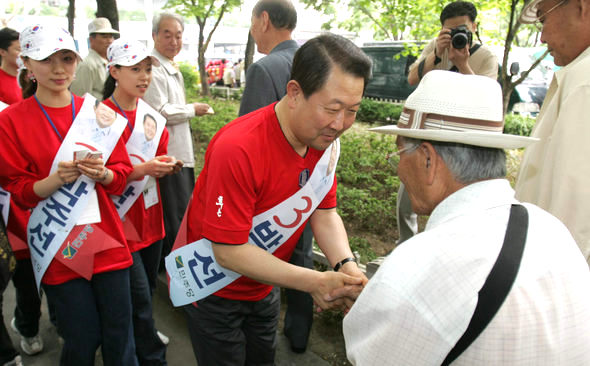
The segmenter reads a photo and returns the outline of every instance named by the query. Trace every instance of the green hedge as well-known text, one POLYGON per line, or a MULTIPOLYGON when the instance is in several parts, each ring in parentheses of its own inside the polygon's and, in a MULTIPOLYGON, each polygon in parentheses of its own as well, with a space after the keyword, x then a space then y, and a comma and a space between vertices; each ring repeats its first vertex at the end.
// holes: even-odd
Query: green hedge
POLYGON ((402 105, 389 102, 385 102, 364 98, 361 103, 361 105, 357 113, 357 121, 372 123, 389 124, 393 124, 397 122, 401 113, 402 105))
POLYGON ((350 229, 362 231, 369 231, 377 235, 389 235, 395 228, 395 204, 399 181, 396 173, 398 160, 394 159, 393 164, 387 161, 387 156, 395 150, 395 136, 365 132, 365 126, 359 126, 356 131, 349 131, 341 136, 341 155, 337 169, 338 187, 338 211, 350 229))
POLYGON ((186 62, 179 62, 179 70, 183 76, 185 87, 185 91, 188 99, 197 96, 198 92, 200 88, 200 77, 197 69, 192 65, 186 62))
POLYGON ((530 117, 509 113, 511 114, 506 114, 505 118, 504 133, 516 135, 526 136, 530 136, 533 127, 535 123, 535 119, 530 117))

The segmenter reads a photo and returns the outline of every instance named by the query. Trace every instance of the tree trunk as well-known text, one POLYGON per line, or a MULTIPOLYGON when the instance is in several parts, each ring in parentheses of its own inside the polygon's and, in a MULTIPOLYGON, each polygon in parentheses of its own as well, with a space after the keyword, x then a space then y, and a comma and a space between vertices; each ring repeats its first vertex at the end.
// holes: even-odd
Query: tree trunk
POLYGON ((114 29, 119 30, 119 21, 117 5, 116 0, 97 0, 97 8, 96 17, 104 17, 108 19, 114 29))
POLYGON ((201 84, 201 96, 210 96, 210 90, 209 88, 207 71, 205 67, 205 54, 206 48, 204 42, 204 24, 199 23, 198 58, 198 65, 201 84))
POLYGON ((73 38, 74 36, 74 28, 75 8, 75 0, 69 0, 67 15, 68 23, 68 30, 72 36, 73 38))
POLYGON ((255 50, 255 43, 249 31, 248 33, 248 37, 245 54, 244 63, 244 72, 246 72, 248 68, 253 62, 253 58, 255 50))

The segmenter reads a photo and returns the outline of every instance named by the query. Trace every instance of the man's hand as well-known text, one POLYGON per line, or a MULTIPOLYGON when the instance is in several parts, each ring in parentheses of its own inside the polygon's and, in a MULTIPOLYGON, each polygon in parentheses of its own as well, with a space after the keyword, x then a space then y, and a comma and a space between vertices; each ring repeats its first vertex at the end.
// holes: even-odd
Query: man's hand
POLYGON ((344 312, 347 313, 350 309, 368 281, 368 279, 362 271, 358 267, 356 263, 352 262, 347 262, 339 271, 354 277, 358 278, 362 281, 360 285, 347 285, 334 290, 324 297, 324 300, 328 302, 339 301, 344 308, 344 312))
POLYGON ((442 58, 442 55, 446 49, 452 48, 451 45, 451 38, 450 34, 451 30, 443 27, 439 33, 436 40, 435 45, 435 56, 442 58))
POLYGON ((456 66, 460 73, 465 74, 471 74, 473 73, 470 68, 468 64, 468 60, 470 55, 468 45, 461 49, 457 49, 451 46, 449 49, 449 60, 456 66))
POLYGON ((210 107, 208 104, 202 103, 195 103, 194 102, 193 107, 194 105, 195 115, 200 116, 206 114, 210 107))
POLYGON ((329 301, 323 300, 335 290, 348 286, 362 287, 362 278, 358 277, 353 277, 340 272, 331 272, 329 271, 320 273, 320 280, 319 282, 310 293, 316 305, 323 310, 343 307, 344 303, 343 299, 340 298, 329 301))

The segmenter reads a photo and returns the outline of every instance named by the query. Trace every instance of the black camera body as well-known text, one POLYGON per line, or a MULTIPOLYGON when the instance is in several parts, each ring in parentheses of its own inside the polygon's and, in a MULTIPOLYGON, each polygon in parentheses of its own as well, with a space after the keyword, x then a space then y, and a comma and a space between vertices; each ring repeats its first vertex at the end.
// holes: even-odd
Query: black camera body
POLYGON ((472 33, 464 24, 455 28, 451 29, 450 35, 451 37, 451 43, 454 49, 462 49, 466 47, 471 45, 472 41, 472 33))

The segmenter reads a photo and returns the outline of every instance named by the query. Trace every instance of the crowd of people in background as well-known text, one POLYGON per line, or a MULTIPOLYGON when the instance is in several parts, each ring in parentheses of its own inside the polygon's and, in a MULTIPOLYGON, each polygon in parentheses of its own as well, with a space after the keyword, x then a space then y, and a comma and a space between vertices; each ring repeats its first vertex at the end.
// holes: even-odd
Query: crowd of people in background
POLYGON ((230 60, 222 59, 213 59, 208 62, 205 68, 208 76, 208 84, 211 86, 215 85, 218 86, 223 86, 231 88, 240 88, 241 84, 242 76, 244 72, 244 62, 242 58, 237 61, 232 63, 230 60))
POLYGON ((531 365, 588 365, 590 337, 590 239, 585 205, 590 199, 584 180, 590 173, 586 139, 590 134, 586 103, 590 98, 590 0, 531 0, 519 15, 522 23, 536 23, 560 70, 556 72, 531 138, 503 134, 502 93, 496 80, 498 61, 479 41, 476 7, 468 1, 452 1, 440 13, 441 29, 409 70, 408 83, 419 85, 405 103, 398 125, 375 128, 375 132, 397 135, 395 151, 399 157, 398 245, 370 281, 359 268, 337 209, 337 171, 341 135, 352 126, 372 71, 372 60, 347 38, 326 32, 300 45, 292 37, 298 16, 290 0, 259 0, 252 11, 250 33, 263 57, 244 71, 244 61, 212 60, 206 65, 209 84, 244 89, 238 116, 221 128, 209 143, 201 172, 196 172, 191 119, 215 113, 209 104, 186 101, 184 80, 175 59, 183 47, 184 19, 175 13, 158 13, 152 23, 153 50, 113 28, 107 18, 95 18, 88 26, 90 51, 83 61, 71 35, 59 26, 42 23, 29 24, 20 33, 10 28, 0 29, 0 213, 16 265, 0 262, 0 273, 11 272, 17 300, 11 321, 0 316, 0 366, 23 366, 22 356, 10 339, 8 326, 18 335, 20 351, 32 356, 45 350, 39 327, 43 297, 46 301, 50 320, 61 340, 60 365, 93 365, 99 347, 105 365, 167 365, 166 350, 172 340, 155 327, 152 303, 159 271, 167 270, 171 303, 183 308, 195 357, 200 365, 274 365, 280 309, 279 287, 286 290, 287 307, 284 330, 293 352, 307 351, 314 308, 344 310, 343 328, 348 358, 354 365, 531 365), (506 149, 526 148, 514 190, 506 179, 506 149), (333 271, 318 272, 313 266, 312 239, 324 253, 333 271), (425 230, 418 234, 415 215, 429 215, 425 230))

